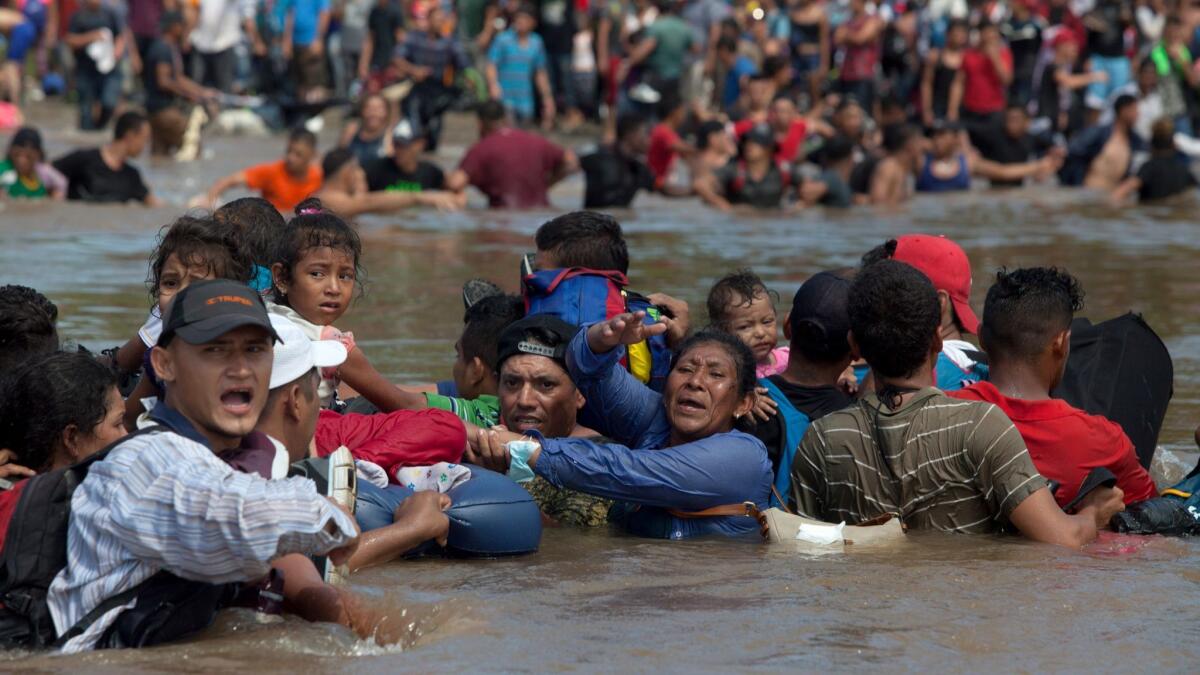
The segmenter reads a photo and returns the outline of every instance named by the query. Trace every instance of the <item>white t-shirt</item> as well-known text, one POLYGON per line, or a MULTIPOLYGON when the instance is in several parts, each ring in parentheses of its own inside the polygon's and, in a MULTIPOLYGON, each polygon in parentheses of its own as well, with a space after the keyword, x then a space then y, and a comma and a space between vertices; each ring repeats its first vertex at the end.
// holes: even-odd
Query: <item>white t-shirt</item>
POLYGON ((222 52, 237 45, 242 39, 242 26, 245 20, 254 18, 255 2, 251 0, 200 0, 196 25, 190 33, 191 44, 200 52, 211 54, 222 52))

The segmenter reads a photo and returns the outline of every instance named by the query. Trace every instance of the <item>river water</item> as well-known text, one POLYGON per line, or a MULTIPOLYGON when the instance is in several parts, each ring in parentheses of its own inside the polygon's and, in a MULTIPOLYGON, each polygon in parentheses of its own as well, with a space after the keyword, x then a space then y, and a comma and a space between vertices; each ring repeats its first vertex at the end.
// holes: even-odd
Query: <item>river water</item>
MULTIPOLYGON (((228 612, 211 630, 190 643, 158 649, 66 657, 12 654, 0 669, 47 671, 355 671, 440 670, 566 671, 923 670, 1196 671, 1200 652, 1194 636, 1200 621, 1200 545, 1189 541, 1111 537, 1079 553, 1014 539, 918 534, 893 550, 810 556, 740 541, 640 541, 614 532, 549 529, 538 554, 502 561, 411 560, 356 574, 352 584, 411 622, 404 640, 388 648, 357 640, 341 628, 290 620, 262 625, 246 613, 228 612)), ((892 236, 913 231, 950 235, 972 259, 977 310, 997 267, 1057 264, 1078 276, 1087 292, 1086 316, 1098 321, 1130 310, 1141 312, 1163 338, 1175 359, 1175 394, 1159 441, 1169 477, 1195 464, 1193 431, 1200 420, 1200 336, 1192 334, 1200 306, 1194 202, 1162 207, 1116 210, 1082 192, 1040 187, 1020 192, 987 191, 918 200, 895 210, 812 211, 795 214, 718 214, 694 203, 642 196, 633 210, 616 214, 628 231, 635 289, 671 293, 692 302, 695 323, 703 323, 703 296, 715 278, 737 267, 751 266, 784 296, 781 314, 796 286, 815 271, 854 264, 864 251, 892 236)), ((448 379, 461 319, 460 284, 478 275, 516 291, 519 255, 531 249, 534 229, 557 212, 492 213, 476 210, 458 214, 414 213, 362 219, 367 292, 342 321, 378 368, 399 383, 448 379)), ((61 334, 93 349, 116 345, 133 335, 151 304, 145 288, 146 258, 157 234, 182 208, 9 204, 0 211, 0 282, 35 286, 59 305, 61 334)), ((223 174, 281 154, 280 139, 214 138, 202 161, 187 165, 141 162, 153 190, 178 206, 223 174)), ((554 190, 551 202, 564 211, 581 203, 582 183, 575 177, 554 190)), ((65 131, 49 133, 50 154, 100 139, 65 131)), ((440 150, 439 161, 448 168, 464 146, 451 141, 440 150)), ((46 108, 39 116, 68 127, 62 109, 46 108)), ((462 122, 452 139, 472 137, 462 122)))

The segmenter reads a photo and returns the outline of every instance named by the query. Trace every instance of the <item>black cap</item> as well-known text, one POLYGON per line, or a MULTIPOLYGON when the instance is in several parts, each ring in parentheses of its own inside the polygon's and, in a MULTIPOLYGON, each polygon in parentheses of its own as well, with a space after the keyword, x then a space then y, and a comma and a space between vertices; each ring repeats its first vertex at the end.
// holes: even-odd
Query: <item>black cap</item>
POLYGON ((802 346, 805 353, 831 358, 840 357, 850 351, 847 336, 850 329, 848 310, 848 298, 851 281, 845 276, 836 272, 826 271, 814 275, 801 286, 794 296, 789 320, 794 348, 802 346))
POLYGON ((159 342, 159 346, 166 346, 176 334, 187 343, 197 345, 209 342, 232 330, 246 326, 256 326, 266 330, 275 341, 279 339, 269 319, 265 305, 257 292, 242 284, 227 280, 207 280, 189 286, 179 293, 168 308, 159 342))
POLYGON ((742 137, 742 142, 752 142, 767 148, 774 148, 776 143, 775 137, 770 127, 765 124, 757 124, 745 132, 742 137))
POLYGON ((509 357, 525 354, 541 356, 553 359, 566 369, 566 362, 565 358, 567 345, 580 329, 552 315, 542 314, 527 317, 511 324, 501 333, 498 344, 496 367, 498 371, 509 357))

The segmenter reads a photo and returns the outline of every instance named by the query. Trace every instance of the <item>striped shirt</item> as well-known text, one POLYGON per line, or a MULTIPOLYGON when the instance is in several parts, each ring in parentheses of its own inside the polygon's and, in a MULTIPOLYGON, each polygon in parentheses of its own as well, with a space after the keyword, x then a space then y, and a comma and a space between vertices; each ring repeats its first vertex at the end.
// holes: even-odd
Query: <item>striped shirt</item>
MULTIPOLYGON (((135 436, 111 450, 103 460, 95 463, 72 497, 67 545, 67 564, 50 585, 47 599, 56 630, 60 636, 104 600, 132 588, 164 569, 185 579, 215 583, 247 581, 266 575, 272 559, 289 553, 320 554, 347 543, 357 531, 352 519, 318 494, 313 483, 306 479, 269 480, 232 470, 205 445, 197 441, 191 428, 177 432, 164 430, 135 436)), ((129 604, 109 611, 64 646, 65 653, 89 650, 129 604)))
POLYGON ((546 53, 541 37, 535 33, 528 34, 523 45, 515 30, 510 29, 497 36, 488 52, 488 59, 495 66, 503 103, 524 118, 531 118, 535 112, 534 77, 537 71, 546 69, 546 53))
POLYGON ((800 444, 792 469, 792 499, 802 515, 834 522, 857 523, 890 513, 900 515, 908 527, 967 533, 990 533, 1006 525, 1009 515, 1027 496, 1048 485, 1034 466, 1022 438, 1010 420, 995 405, 951 399, 935 388, 922 389, 897 411, 889 411, 873 393, 844 410, 830 414, 812 424, 800 444))

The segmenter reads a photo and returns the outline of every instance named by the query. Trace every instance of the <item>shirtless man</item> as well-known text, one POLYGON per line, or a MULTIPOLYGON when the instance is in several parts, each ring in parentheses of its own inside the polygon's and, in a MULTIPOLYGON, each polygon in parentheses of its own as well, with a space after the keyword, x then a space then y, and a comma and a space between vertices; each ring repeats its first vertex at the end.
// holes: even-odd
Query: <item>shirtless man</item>
POLYGON ((878 163, 871 177, 868 203, 875 205, 894 205, 906 202, 912 195, 912 178, 915 174, 921 157, 925 141, 916 128, 907 124, 888 126, 883 132, 883 144, 886 154, 878 163))
POLYGON ((1109 137, 1089 166, 1084 183, 1085 187, 1111 192, 1118 186, 1129 173, 1132 160, 1135 136, 1132 130, 1138 119, 1138 106, 1137 99, 1129 95, 1121 95, 1114 104, 1115 115, 1109 137))
POLYGON ((324 179, 320 189, 312 195, 320 199, 329 209, 345 218, 352 218, 361 214, 390 212, 416 206, 436 208, 442 211, 454 211, 465 207, 466 194, 440 190, 418 191, 395 191, 389 190, 369 191, 366 175, 358 160, 350 150, 340 147, 328 153, 322 163, 324 179))

